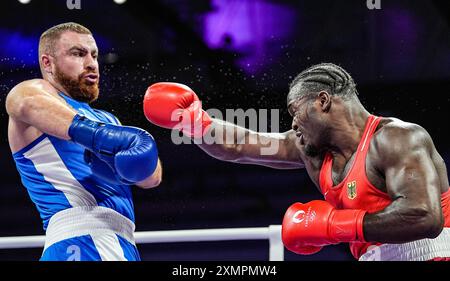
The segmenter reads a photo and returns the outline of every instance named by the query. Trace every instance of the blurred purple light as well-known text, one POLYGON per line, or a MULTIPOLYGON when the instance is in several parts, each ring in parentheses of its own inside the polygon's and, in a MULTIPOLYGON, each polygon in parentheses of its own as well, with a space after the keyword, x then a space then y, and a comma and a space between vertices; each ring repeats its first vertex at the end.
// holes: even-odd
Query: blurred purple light
POLYGON ((250 73, 255 73, 263 68, 268 66, 266 58, 267 55, 272 57, 277 54, 272 53, 268 54, 270 41, 275 40, 281 42, 289 37, 295 25, 296 13, 291 9, 285 6, 271 3, 261 0, 250 0, 246 1, 232 0, 213 0, 213 5, 216 9, 205 16, 204 23, 204 39, 207 45, 211 48, 223 48, 237 52, 243 55, 238 64, 246 71, 250 73))
POLYGON ((413 15, 409 11, 400 9, 394 9, 390 10, 387 10, 386 15, 387 23, 389 27, 387 30, 388 36, 394 41, 400 43, 413 44, 417 42, 418 36, 418 27, 413 15))
POLYGON ((418 59, 420 55, 417 48, 420 46, 420 40, 423 29, 423 23, 414 14, 407 10, 399 8, 393 8, 384 10, 383 21, 383 25, 384 49, 383 53, 386 60, 391 62, 392 66, 385 71, 394 77, 402 77, 404 72, 410 72, 417 64, 418 59))

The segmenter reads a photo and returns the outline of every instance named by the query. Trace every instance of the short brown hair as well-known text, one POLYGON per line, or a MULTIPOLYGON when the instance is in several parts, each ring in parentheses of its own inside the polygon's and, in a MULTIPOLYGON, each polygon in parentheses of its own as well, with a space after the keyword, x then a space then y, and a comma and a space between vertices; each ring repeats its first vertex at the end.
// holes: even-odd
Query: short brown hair
POLYGON ((87 28, 77 23, 71 22, 66 22, 68 23, 63 23, 52 27, 47 30, 40 35, 39 46, 39 59, 43 53, 54 53, 54 48, 55 42, 60 38, 61 34, 67 31, 70 31, 82 34, 87 34, 92 35, 91 31, 87 28))
POLYGON ((41 56, 45 53, 50 54, 54 54, 54 47, 56 42, 60 37, 63 32, 70 31, 75 32, 81 34, 87 34, 92 35, 91 31, 87 28, 77 23, 71 22, 66 22, 68 23, 63 23, 52 27, 47 30, 40 36, 38 52, 39 58, 39 63, 41 70, 42 74, 44 73, 42 68, 41 61, 41 56))

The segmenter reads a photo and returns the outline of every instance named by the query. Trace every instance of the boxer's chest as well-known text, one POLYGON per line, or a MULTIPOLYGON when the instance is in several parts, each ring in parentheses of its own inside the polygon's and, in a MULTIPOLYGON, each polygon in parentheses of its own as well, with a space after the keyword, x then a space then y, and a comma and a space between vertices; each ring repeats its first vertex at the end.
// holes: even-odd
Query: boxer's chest
POLYGON ((365 159, 359 159, 360 161, 355 162, 355 154, 347 161, 340 161, 333 162, 333 166, 330 175, 333 186, 328 188, 324 195, 326 200, 338 208, 345 209, 356 209, 377 210, 382 205, 384 206, 389 197, 385 193, 385 180, 373 167, 369 153, 368 153, 365 159))

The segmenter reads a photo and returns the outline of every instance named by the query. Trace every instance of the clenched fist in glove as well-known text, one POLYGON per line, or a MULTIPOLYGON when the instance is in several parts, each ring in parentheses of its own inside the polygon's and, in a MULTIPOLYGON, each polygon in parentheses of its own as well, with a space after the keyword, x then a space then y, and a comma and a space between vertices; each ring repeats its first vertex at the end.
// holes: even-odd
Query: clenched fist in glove
POLYGON ((325 201, 319 200, 315 200, 305 204, 297 203, 290 206, 285 214, 282 225, 282 239, 286 248, 293 252, 300 254, 313 254, 319 251, 323 246, 345 242, 359 241, 364 242, 363 227, 363 218, 367 211, 350 209, 340 210, 335 209, 332 205, 325 201))
POLYGON ((208 127, 211 123, 211 117, 202 109, 201 102, 193 90, 183 84, 167 82, 161 82, 151 85, 147 90, 144 97, 144 113, 147 119, 154 124, 165 128, 181 130, 187 137, 200 138, 206 134, 208 127))

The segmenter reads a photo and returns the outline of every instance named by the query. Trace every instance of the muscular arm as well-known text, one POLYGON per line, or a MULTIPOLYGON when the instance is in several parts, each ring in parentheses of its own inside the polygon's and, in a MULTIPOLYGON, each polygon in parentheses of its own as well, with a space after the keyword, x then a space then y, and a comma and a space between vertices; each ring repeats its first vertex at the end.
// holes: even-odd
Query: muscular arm
POLYGON ((401 128, 385 128, 376 146, 380 159, 379 164, 380 172, 385 174, 387 191, 393 202, 382 211, 367 215, 364 219, 364 233, 366 241, 375 241, 385 243, 401 243, 426 238, 434 238, 441 232, 443 225, 443 216, 440 203, 440 181, 435 167, 430 155, 434 148, 431 138, 424 129, 416 125, 407 125, 401 128))
POLYGON ((220 160, 244 164, 255 164, 280 169, 290 169, 303 168, 304 166, 300 156, 300 151, 296 144, 297 139, 293 130, 283 133, 258 133, 218 119, 213 119, 208 135, 212 136, 212 141, 206 137, 202 144, 198 144, 199 147, 211 156, 220 160))
MULTIPOLYGON (((10 122, 9 135, 11 148, 13 152, 19 150, 33 140, 43 132, 61 139, 70 140, 69 129, 76 114, 76 111, 60 100, 56 91, 49 83, 43 80, 37 79, 23 82, 19 84, 11 90, 7 97, 6 104, 6 108, 10 118, 10 122), (33 132, 29 138, 25 131, 32 129, 33 132), (22 139, 27 138, 27 140, 22 139)), ((143 181, 137 183, 138 187, 147 188, 159 185, 161 178, 161 166, 159 162, 154 173, 143 181)))
POLYGON ((8 95, 6 101, 6 108, 9 115, 14 121, 21 122, 31 126, 44 133, 66 140, 71 139, 68 135, 68 129, 76 112, 57 98, 54 88, 46 81, 40 79, 36 79, 23 82, 15 86, 8 95))

